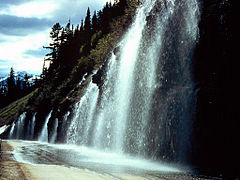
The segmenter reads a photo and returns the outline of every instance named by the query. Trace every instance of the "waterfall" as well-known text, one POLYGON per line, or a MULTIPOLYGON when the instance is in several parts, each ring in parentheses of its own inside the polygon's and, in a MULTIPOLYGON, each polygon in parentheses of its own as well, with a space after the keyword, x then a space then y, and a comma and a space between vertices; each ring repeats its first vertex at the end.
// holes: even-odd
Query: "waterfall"
POLYGON ((121 153, 128 153, 146 157, 158 157, 172 159, 184 159, 188 151, 191 132, 191 122, 194 97, 193 85, 191 74, 191 63, 192 53, 198 37, 198 29, 199 11, 198 2, 194 0, 179 1, 173 0, 151 1, 145 0, 137 11, 136 17, 134 22, 122 40, 119 44, 120 50, 116 55, 112 54, 111 58, 108 61, 105 73, 103 85, 99 88, 92 82, 90 82, 85 93, 73 111, 74 115, 68 130, 67 141, 69 143, 91 146, 102 150, 106 150, 121 153))
POLYGON ((26 116, 26 112, 25 112, 21 114, 15 122, 13 122, 13 125, 12 123, 11 128, 9 134, 9 139, 23 139, 24 137, 24 128, 26 116))
POLYGON ((9 132, 8 138, 11 139, 25 139, 32 140, 34 138, 34 134, 35 120, 36 113, 34 113, 33 118, 28 121, 27 122, 26 115, 27 113, 25 112, 21 114, 16 121, 12 123, 11 128, 9 132))
MULTIPOLYGON (((96 123, 95 124, 92 138, 93 146, 97 148, 101 148, 103 145, 102 137, 105 130, 103 127, 104 127, 104 123, 106 122, 104 116, 109 115, 107 114, 103 114, 108 112, 105 111, 104 113, 103 107, 105 107, 105 108, 113 111, 114 109, 114 107, 109 104, 111 103, 107 104, 108 101, 111 102, 113 101, 113 95, 112 97, 113 91, 113 86, 110 85, 114 84, 115 79, 116 81, 115 75, 116 75, 118 71, 117 66, 118 63, 117 62, 116 57, 113 52, 112 55, 107 65, 107 69, 106 76, 102 89, 102 90, 104 93, 104 95, 100 98, 102 99, 99 106, 100 107, 96 116, 95 115, 95 119, 96 123)), ((111 125, 111 121, 109 121, 108 124, 105 125, 107 128, 108 130, 111 125)), ((107 135, 106 134, 108 140, 110 139, 110 132, 108 132, 107 135)), ((108 145, 109 147, 109 141, 105 141, 108 145)))
POLYGON ((45 120, 45 122, 43 126, 43 128, 39 137, 38 140, 44 142, 48 142, 48 124, 49 120, 51 117, 51 115, 53 111, 51 110, 45 120))
POLYGON ((13 139, 13 135, 16 124, 14 122, 11 126, 11 128, 9 132, 9 139, 13 139))
POLYGON ((123 147, 126 131, 127 122, 129 118, 130 106, 131 101, 130 100, 132 96, 134 87, 134 71, 138 57, 138 52, 140 47, 143 31, 146 24, 146 16, 148 16, 156 1, 145 1, 142 7, 138 10, 135 21, 132 26, 129 30, 120 44, 121 49, 119 53, 120 55, 116 63, 116 58, 114 54, 113 54, 108 66, 108 70, 106 78, 104 83, 103 88, 104 93, 101 98, 101 105, 96 116, 97 124, 95 128, 95 134, 93 137, 95 147, 109 149, 113 149, 120 153, 124 151, 123 147))
MULTIPOLYGON (((48 113, 38 139, 40 141, 55 143, 57 137, 67 143, 92 147, 93 148, 120 154, 129 154, 145 158, 174 160, 179 161, 187 159, 187 154, 189 153, 192 124, 192 114, 194 110, 194 86, 191 75, 192 54, 198 39, 199 6, 197 0, 144 0, 139 7, 136 13, 135 20, 118 45, 119 49, 118 53, 112 53, 111 57, 105 61, 102 78, 103 84, 99 85, 95 84, 93 80, 95 72, 91 75, 85 74, 83 79, 77 84, 82 87, 80 100, 61 119, 57 119, 53 122, 51 137, 48 137, 48 123, 51 117, 53 110, 48 113)), ((24 132, 24 125, 26 117, 26 113, 22 113, 19 117, 12 125, 9 134, 9 138, 22 138, 26 133, 27 139, 33 139, 34 134, 36 112, 26 126, 26 132, 24 132)))
MULTIPOLYGON (((117 77, 117 81, 115 81, 114 88, 114 100, 111 105, 115 108, 116 112, 113 124, 114 124, 113 130, 113 148, 118 151, 124 151, 123 146, 125 138, 127 121, 129 120, 129 115, 131 106, 131 98, 133 94, 135 80, 134 82, 134 70, 137 63, 140 45, 144 28, 146 24, 146 17, 149 13, 153 7, 155 1, 146 1, 137 14, 135 22, 122 43, 122 48, 120 52, 121 56, 120 57, 119 72, 117 77)), ((112 111, 108 113, 113 113, 112 111)))
POLYGON ((58 120, 56 117, 54 125, 53 134, 50 140, 50 143, 54 143, 56 139, 57 135, 58 121, 58 120))
POLYGON ((3 125, 5 126, 1 126, 0 129, 0 135, 4 133, 10 126, 8 125, 3 125))
POLYGON ((35 138, 34 137, 34 131, 36 118, 36 112, 33 116, 31 123, 32 122, 31 131, 30 135, 31 133, 31 139, 35 138))
POLYGON ((74 114, 74 116, 69 128, 66 139, 67 139, 67 143, 74 144, 86 144, 88 140, 89 131, 91 126, 92 126, 93 116, 95 112, 95 108, 97 104, 98 93, 99 93, 97 85, 91 82, 90 82, 87 88, 87 90, 85 94, 81 99, 79 103, 75 105, 74 114), (81 136, 78 136, 80 132, 81 136))
POLYGON ((36 117, 35 119, 36 114, 35 112, 32 118, 29 122, 28 124, 27 131, 26 139, 33 139, 34 137, 34 131, 35 123, 36 117))

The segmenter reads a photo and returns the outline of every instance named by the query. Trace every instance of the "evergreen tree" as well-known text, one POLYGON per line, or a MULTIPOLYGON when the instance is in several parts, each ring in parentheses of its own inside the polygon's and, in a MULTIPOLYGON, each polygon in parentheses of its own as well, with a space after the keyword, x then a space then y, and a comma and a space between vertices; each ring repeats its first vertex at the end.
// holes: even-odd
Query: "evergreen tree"
POLYGON ((47 70, 46 63, 46 59, 44 59, 42 70, 41 79, 44 79, 46 76, 48 71, 47 70))
POLYGON ((90 10, 88 7, 87 12, 84 23, 84 30, 88 32, 91 32, 91 17, 90 10))
POLYGON ((88 7, 87 12, 87 14, 85 18, 84 25, 84 42, 85 46, 83 51, 84 51, 83 53, 85 56, 88 55, 89 52, 91 48, 91 38, 92 34, 91 23, 91 19, 90 10, 88 7))
POLYGON ((11 66, 9 78, 7 80, 7 85, 8 89, 7 94, 8 101, 11 102, 16 99, 17 95, 17 91, 15 83, 14 72, 13 68, 11 66))
POLYGON ((53 62, 57 59, 59 51, 60 43, 61 45, 60 33, 62 29, 61 25, 58 23, 56 23, 52 28, 51 32, 50 33, 50 38, 52 39, 52 43, 49 43, 51 44, 47 47, 45 47, 43 48, 50 49, 51 52, 45 56, 49 57, 45 60, 48 60, 52 62, 53 62))
POLYGON ((119 0, 119 10, 120 14, 119 15, 125 14, 124 13, 124 11, 127 5, 127 0, 119 0))
POLYGON ((21 90, 22 92, 21 83, 20 76, 19 74, 17 78, 16 89, 17 97, 21 97, 21 90))
POLYGON ((91 30, 91 20, 90 9, 88 8, 87 10, 87 14, 85 18, 84 25, 84 30, 86 39, 85 43, 89 43, 91 38, 92 33, 91 30))
POLYGON ((61 39, 61 43, 59 49, 58 60, 59 68, 61 69, 67 67, 65 66, 70 66, 70 65, 75 54, 73 49, 75 45, 73 38, 74 38, 73 27, 71 24, 70 19, 69 21, 65 27, 65 28, 62 29, 62 32, 60 37, 61 39))
POLYGON ((29 89, 29 84, 28 80, 29 78, 27 74, 25 74, 24 77, 23 86, 23 90, 25 91, 28 87, 29 89))
POLYGON ((102 24, 101 26, 103 34, 105 34, 109 33, 110 28, 109 24, 111 19, 110 7, 108 2, 107 2, 103 9, 102 13, 102 17, 101 24, 102 24))
POLYGON ((92 32, 95 33, 96 33, 98 29, 98 25, 96 12, 95 10, 92 18, 92 32))
POLYGON ((71 29, 71 24, 70 19, 69 21, 65 27, 66 28, 63 28, 61 36, 61 40, 62 42, 61 43, 69 42, 73 37, 73 29, 71 29))
POLYGON ((83 20, 81 20, 80 31, 80 32, 84 32, 84 24, 83 20))
POLYGON ((97 21, 98 29, 101 29, 102 31, 102 23, 103 15, 103 11, 101 10, 100 9, 97 13, 97 21))

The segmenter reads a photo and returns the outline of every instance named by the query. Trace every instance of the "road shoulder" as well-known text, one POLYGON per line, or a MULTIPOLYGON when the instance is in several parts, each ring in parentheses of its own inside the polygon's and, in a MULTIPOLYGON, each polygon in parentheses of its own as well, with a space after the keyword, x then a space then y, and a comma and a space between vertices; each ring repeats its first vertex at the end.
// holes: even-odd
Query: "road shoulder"
POLYGON ((24 174, 22 168, 20 164, 14 160, 13 153, 14 148, 10 146, 7 142, 3 141, 0 141, 1 145, 0 154, 0 179, 3 180, 27 180, 27 179, 24 174))

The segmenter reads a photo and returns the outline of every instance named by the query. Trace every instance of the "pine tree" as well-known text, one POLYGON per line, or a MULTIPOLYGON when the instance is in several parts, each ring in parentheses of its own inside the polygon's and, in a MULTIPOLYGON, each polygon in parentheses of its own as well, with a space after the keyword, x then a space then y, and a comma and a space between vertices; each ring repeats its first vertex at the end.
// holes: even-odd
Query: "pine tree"
POLYGON ((85 18, 84 25, 84 30, 86 39, 86 43, 89 43, 90 42, 91 34, 92 34, 91 29, 91 19, 90 10, 88 7, 87 12, 87 14, 85 18))
POLYGON ((124 14, 124 11, 127 5, 127 0, 119 0, 119 9, 120 15, 124 14))
POLYGON ((50 33, 50 38, 52 39, 52 43, 49 43, 51 44, 47 47, 45 47, 43 48, 50 49, 51 52, 46 55, 49 58, 45 59, 48 60, 52 62, 55 62, 53 61, 57 60, 58 55, 59 51, 60 43, 61 45, 60 33, 62 29, 61 25, 58 23, 56 23, 52 28, 51 32, 50 33))
POLYGON ((98 26, 101 27, 102 27, 102 24, 103 12, 104 11, 100 10, 97 12, 98 26))
POLYGON ((88 6, 87 12, 84 23, 84 29, 87 31, 91 30, 91 18, 90 9, 88 6))
POLYGON ((81 20, 80 31, 81 32, 85 31, 84 30, 84 24, 83 20, 81 20))
POLYGON ((98 29, 98 25, 96 12, 95 10, 92 18, 92 32, 95 33, 96 33, 98 29))
POLYGON ((8 101, 11 102, 16 99, 17 95, 17 91, 15 83, 14 72, 13 68, 11 66, 9 78, 7 80, 7 85, 8 89, 7 94, 8 101))
POLYGON ((87 11, 87 14, 85 18, 84 25, 84 42, 85 46, 83 50, 83 55, 87 56, 89 54, 91 47, 91 38, 92 34, 91 23, 91 18, 90 9, 88 7, 87 11))
POLYGON ((109 3, 107 2, 103 9, 102 14, 102 20, 101 22, 102 26, 101 26, 103 34, 107 34, 109 32, 110 28, 109 24, 111 19, 110 8, 109 3))
POLYGON ((66 28, 63 28, 61 36, 61 42, 62 44, 66 42, 69 42, 73 37, 73 29, 71 29, 71 24, 70 19, 69 21, 65 27, 66 28))
POLYGON ((21 84, 20 75, 18 75, 17 80, 16 87, 16 91, 18 99, 20 96, 21 98, 21 90, 22 92, 21 84))
POLYGON ((24 77, 23 85, 23 89, 25 92, 28 87, 29 89, 29 84, 28 79, 29 79, 27 74, 25 74, 24 77))

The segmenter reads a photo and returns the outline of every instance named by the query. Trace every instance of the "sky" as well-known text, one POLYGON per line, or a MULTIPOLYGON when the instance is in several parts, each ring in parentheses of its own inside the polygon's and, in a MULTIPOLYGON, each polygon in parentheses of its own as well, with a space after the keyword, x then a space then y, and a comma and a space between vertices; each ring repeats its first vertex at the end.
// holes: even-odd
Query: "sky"
POLYGON ((70 19, 74 25, 80 24, 81 20, 85 18, 87 8, 89 7, 92 15, 94 10, 102 9, 107 0, 0 0, 0 75, 5 74, 10 72, 10 68, 13 67, 14 71, 25 71, 34 74, 40 74, 42 70, 43 60, 47 50, 41 47, 46 46, 50 43, 49 34, 52 26, 58 22, 64 27, 70 19))

